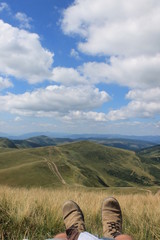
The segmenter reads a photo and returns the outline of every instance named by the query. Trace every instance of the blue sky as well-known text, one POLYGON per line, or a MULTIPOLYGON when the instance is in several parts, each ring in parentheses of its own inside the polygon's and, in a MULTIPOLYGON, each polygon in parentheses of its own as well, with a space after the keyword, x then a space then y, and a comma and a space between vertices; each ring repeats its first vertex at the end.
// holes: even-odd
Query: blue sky
POLYGON ((143 0, 139 1, 115 0, 78 0, 74 1, 68 0, 13 0, 15 1, 0 1, 0 108, 1 112, 0 119, 0 132, 12 134, 20 134, 30 132, 41 132, 90 133, 139 135, 160 135, 160 30, 159 26, 160 20, 160 0, 143 0))

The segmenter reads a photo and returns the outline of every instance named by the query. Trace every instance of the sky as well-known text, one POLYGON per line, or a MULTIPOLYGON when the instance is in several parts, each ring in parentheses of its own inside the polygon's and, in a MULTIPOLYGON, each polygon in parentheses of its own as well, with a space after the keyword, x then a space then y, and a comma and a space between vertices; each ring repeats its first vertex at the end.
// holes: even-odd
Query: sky
POLYGON ((137 0, 131 1, 123 0, 17 0, 0 1, 0 132, 17 135, 30 132, 48 132, 110 134, 137 135, 160 135, 160 14, 160 0, 137 0))

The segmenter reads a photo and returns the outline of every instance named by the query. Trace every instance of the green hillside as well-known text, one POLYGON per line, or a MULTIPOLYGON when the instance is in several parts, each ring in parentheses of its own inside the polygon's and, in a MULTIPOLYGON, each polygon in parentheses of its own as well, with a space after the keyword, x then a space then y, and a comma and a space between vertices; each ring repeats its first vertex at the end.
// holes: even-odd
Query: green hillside
MULTIPOLYGON (((9 147, 16 148, 34 148, 46 146, 56 146, 62 144, 71 143, 79 140, 78 139, 77 139, 73 140, 69 138, 51 138, 44 135, 39 135, 41 136, 32 137, 27 139, 19 140, 10 140, 6 138, 0 138, 1 139, 0 144, 0 146, 11 148, 9 147)), ((146 141, 139 140, 125 139, 115 138, 111 139, 95 138, 89 138, 88 141, 90 141, 104 145, 128 150, 138 151, 142 149, 148 148, 156 145, 154 143, 146 141)), ((79 141, 83 141, 85 139, 79 139, 80 140, 79 141)))
POLYGON ((104 145, 106 146, 110 146, 123 149, 129 150, 138 151, 142 149, 151 147, 155 145, 153 142, 139 140, 129 139, 114 138, 112 139, 101 139, 103 138, 99 139, 98 138, 96 139, 91 139, 91 140, 104 145))
POLYGON ((155 180, 154 183, 160 185, 160 145, 158 145, 156 146, 142 150, 139 152, 138 156, 140 157, 141 161, 143 163, 145 170, 147 167, 148 172, 153 176, 154 176, 155 180))
POLYGON ((6 138, 0 138, 0 148, 17 148, 17 147, 14 142, 6 138))
POLYGON ((0 148, 34 148, 46 146, 54 146, 71 142, 74 142, 71 139, 67 138, 50 138, 46 136, 42 135, 43 136, 39 136, 26 139, 22 140, 12 140, 5 138, 0 138, 0 148))
POLYGON ((28 186, 57 187, 65 185, 74 186, 102 187, 117 186, 134 186, 138 185, 151 186, 160 183, 159 179, 156 174, 160 175, 160 163, 155 164, 154 159, 151 167, 156 168, 157 173, 153 173, 150 166, 150 158, 145 156, 145 152, 139 152, 137 156, 135 152, 108 147, 96 143, 85 141, 56 146, 22 149, 6 149, 0 148, 0 184, 4 184, 12 186, 28 186))
POLYGON ((32 143, 36 144, 40 146, 55 146, 59 144, 72 142, 72 140, 68 138, 52 138, 42 135, 40 136, 29 138, 25 141, 29 141, 27 142, 32 143))

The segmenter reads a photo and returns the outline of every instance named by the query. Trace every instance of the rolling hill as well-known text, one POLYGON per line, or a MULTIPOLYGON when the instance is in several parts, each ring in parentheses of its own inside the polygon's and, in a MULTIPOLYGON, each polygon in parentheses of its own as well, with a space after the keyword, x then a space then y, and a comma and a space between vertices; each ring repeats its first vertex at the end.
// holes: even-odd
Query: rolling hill
MULTIPOLYGON (((160 154, 156 155, 157 160, 153 159, 156 150, 149 149, 149 156, 145 149, 137 154, 135 152, 116 148, 109 147, 95 143, 86 141, 70 143, 63 145, 46 147, 22 149, 12 148, 0 148, 0 184, 3 184, 13 186, 22 186, 29 187, 33 186, 52 187, 59 187, 64 185, 75 186, 98 187, 121 186, 138 186, 136 185, 151 186, 156 184, 160 184, 160 161, 157 159, 160 158, 160 154)), ((159 145, 158 147, 152 149, 160 149, 159 145)))
MULTIPOLYGON (((75 140, 68 138, 54 138, 48 137, 44 135, 39 135, 41 136, 38 136, 20 140, 20 139, 12 140, 5 138, 0 138, 0 146, 4 147, 9 148, 12 146, 12 148, 33 148, 47 146, 54 146, 67 143, 86 140, 87 139, 73 139, 75 140)), ((87 141, 89 141, 105 145, 105 146, 109 146, 128 150, 138 151, 145 148, 151 147, 156 145, 156 144, 151 142, 139 140, 129 139, 114 138, 110 139, 102 138, 88 138, 87 141)))
POLYGON ((66 138, 50 138, 46 136, 42 135, 40 136, 34 137, 22 140, 12 140, 5 138, 0 138, 0 147, 7 148, 34 148, 46 146, 55 146, 61 144, 72 142, 73 142, 73 140, 66 138))
POLYGON ((124 149, 129 150, 138 151, 142 149, 151 147, 155 145, 153 142, 146 141, 142 140, 126 139, 120 138, 104 139, 102 138, 98 139, 94 138, 93 140, 92 138, 88 140, 95 142, 96 142, 100 144, 102 144, 106 146, 108 146, 124 149))
POLYGON ((0 138, 0 148, 17 148, 17 147, 13 141, 6 138, 0 138))

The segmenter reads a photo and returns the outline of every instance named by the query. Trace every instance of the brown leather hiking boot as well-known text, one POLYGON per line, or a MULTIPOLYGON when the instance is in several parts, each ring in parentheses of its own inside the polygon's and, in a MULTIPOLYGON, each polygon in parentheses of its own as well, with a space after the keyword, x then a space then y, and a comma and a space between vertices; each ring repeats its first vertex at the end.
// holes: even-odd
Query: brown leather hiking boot
POLYGON ((114 238, 121 234, 122 234, 122 215, 120 206, 118 202, 115 198, 111 197, 107 197, 109 198, 104 199, 102 206, 102 218, 103 232, 103 236, 106 237, 110 237, 114 238))
POLYGON ((73 201, 68 201, 64 203, 63 208, 63 217, 66 229, 67 236, 71 236, 73 232, 81 233, 81 232, 85 231, 84 215, 83 214, 79 206, 73 201))

